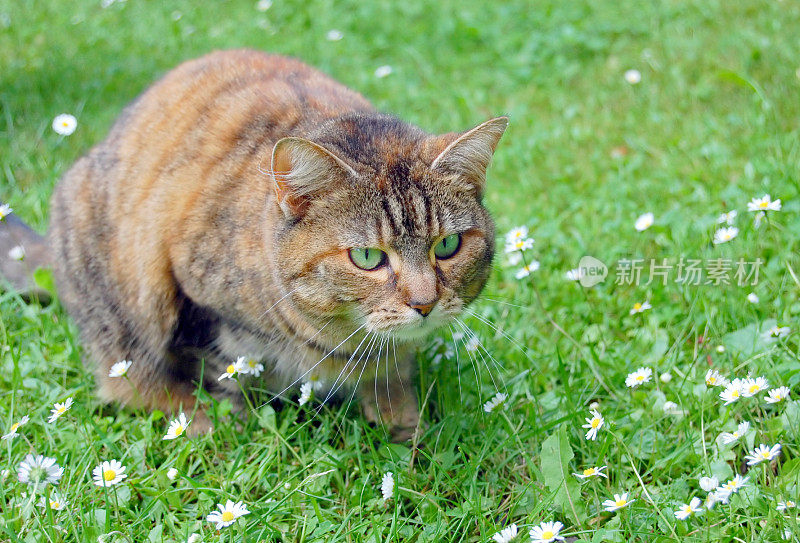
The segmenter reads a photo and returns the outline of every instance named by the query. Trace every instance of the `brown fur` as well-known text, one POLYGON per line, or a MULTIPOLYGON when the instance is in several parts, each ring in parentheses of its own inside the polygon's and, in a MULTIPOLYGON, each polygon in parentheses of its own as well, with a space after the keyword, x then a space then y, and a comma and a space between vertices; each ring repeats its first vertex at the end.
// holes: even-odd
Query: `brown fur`
MULTIPOLYGON (((67 172, 53 194, 49 234, 60 297, 77 324, 96 369, 101 398, 170 411, 192 408, 196 385, 203 385, 215 395, 239 401, 236 383, 216 379, 239 354, 265 361, 263 384, 274 392, 311 377, 320 378, 327 390, 361 381, 367 416, 386 419, 402 438, 417 423, 416 398, 398 380, 411 377, 412 341, 449 320, 478 295, 487 277, 493 252, 493 223, 480 202, 485 170, 507 121, 494 119, 466 133, 434 136, 375 111, 363 97, 296 60, 250 51, 217 52, 177 67, 127 107, 107 137, 67 172), (379 247, 388 253, 388 265, 369 272, 356 267, 348 255, 351 247, 379 247), (452 259, 436 260, 432 248, 441 238, 462 232, 462 247, 452 259), (129 381, 107 377, 111 364, 130 359, 129 381), (416 303, 434 311, 426 318, 413 309, 416 303)), ((194 421, 196 431, 209 426, 201 412, 194 421)))

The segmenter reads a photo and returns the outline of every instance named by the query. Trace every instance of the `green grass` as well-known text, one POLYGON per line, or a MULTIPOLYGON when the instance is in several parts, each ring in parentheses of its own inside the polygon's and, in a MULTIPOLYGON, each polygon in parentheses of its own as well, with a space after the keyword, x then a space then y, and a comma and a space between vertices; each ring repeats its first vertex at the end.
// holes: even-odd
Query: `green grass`
POLYGON ((525 223, 537 243, 527 256, 541 261, 541 269, 520 282, 501 254, 489 286, 474 310, 502 332, 464 316, 497 363, 460 355, 435 363, 436 344, 419 356, 425 428, 416 447, 388 443, 383 431, 366 425, 355 409, 299 407, 290 401, 276 412, 265 406, 240 429, 216 406, 219 424, 212 437, 164 443, 165 418, 101 405, 93 398, 94 380, 85 369, 75 327, 57 304, 41 307, 9 294, 0 295, 0 430, 27 415, 32 419, 14 440, 0 441, 0 468, 12 471, 0 486, 0 540, 23 541, 105 541, 183 541, 195 531, 206 541, 487 541, 509 523, 518 523, 523 542, 530 527, 548 519, 562 521, 565 533, 582 541, 779 541, 785 529, 800 537, 797 517, 776 512, 776 500, 800 499, 800 406, 795 400, 768 407, 760 395, 726 407, 702 381, 709 366, 729 376, 761 375, 799 395, 800 205, 800 59, 800 5, 792 1, 676 2, 590 1, 280 2, 260 13, 253 2, 126 1, 102 10, 99 2, 0 1, 0 198, 43 232, 50 193, 60 174, 105 133, 124 105, 170 67, 211 50, 245 46, 297 56, 365 94, 379 107, 434 132, 465 129, 497 113, 512 118, 490 172, 487 199, 501 231, 525 223), (680 285, 671 276, 667 284, 616 285, 613 277, 589 290, 563 278, 586 253, 610 264, 622 258, 763 259, 757 287, 680 285), (744 451, 762 443, 784 445, 773 471, 755 467, 745 490, 701 517, 679 522, 672 512, 700 491, 699 476, 744 473, 744 451), (58 488, 68 503, 67 511, 46 511, 13 473, 29 452, 54 457, 65 471, 58 488), (243 500, 253 512, 218 536, 205 516, 225 499, 243 500), (107 493, 91 484, 91 470, 103 459, 121 459, 130 477, 107 493), (745 203, 767 192, 785 204, 758 230, 745 203), (724 245, 711 245, 716 217, 737 208, 740 236, 724 245), (642 365, 673 376, 667 384, 657 378, 634 390, 624 387, 625 376, 642 365), (585 440, 581 426, 595 401, 607 421, 596 442, 585 440), (746 419, 753 425, 742 446, 720 447, 716 437, 746 419), (791 335, 770 346, 755 338, 754 330, 777 322, 792 327, 791 335), (63 111, 78 116, 78 131, 64 139, 49 129, 52 118, 63 111), (617 513, 604 513, 600 501, 626 491, 637 501, 617 513), (53 403, 73 395, 76 405, 53 425, 45 422, 53 403), (580 484, 571 472, 607 464, 609 477, 580 484), (486 415, 480 406, 499 389, 509 393, 506 409, 486 415), (383 504, 379 480, 389 470, 397 477, 396 497, 383 504), (632 226, 637 216, 648 210, 656 214, 655 226, 639 234, 632 226), (622 75, 630 68, 641 70, 642 83, 628 85, 622 75), (633 303, 650 300, 653 310, 629 316, 633 303), (325 33, 335 27, 345 35, 339 42, 326 42, 325 33), (684 415, 665 414, 664 400, 676 402, 684 415), (388 63, 395 71, 379 80, 374 69, 388 63), (173 483, 165 475, 171 466, 181 474, 173 483), (752 289, 761 299, 756 305, 744 299, 752 289))

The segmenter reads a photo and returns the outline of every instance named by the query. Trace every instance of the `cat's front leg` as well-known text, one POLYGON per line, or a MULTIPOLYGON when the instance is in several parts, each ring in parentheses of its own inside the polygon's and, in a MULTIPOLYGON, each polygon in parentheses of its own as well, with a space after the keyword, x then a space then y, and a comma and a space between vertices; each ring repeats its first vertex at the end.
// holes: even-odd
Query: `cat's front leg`
POLYGON ((419 425, 420 415, 416 390, 413 381, 413 374, 414 356, 405 357, 405 363, 377 375, 372 379, 367 380, 360 385, 360 394, 362 407, 364 415, 369 421, 384 425, 394 442, 406 441, 412 438, 416 429, 419 425))

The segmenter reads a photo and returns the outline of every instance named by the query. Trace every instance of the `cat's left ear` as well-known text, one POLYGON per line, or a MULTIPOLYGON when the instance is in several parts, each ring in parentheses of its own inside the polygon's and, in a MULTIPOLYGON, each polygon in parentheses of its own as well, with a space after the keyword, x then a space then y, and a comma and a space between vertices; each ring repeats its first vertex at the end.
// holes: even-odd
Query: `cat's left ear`
POLYGON ((497 145, 508 125, 509 117, 502 116, 489 120, 466 132, 452 140, 452 136, 447 135, 437 138, 438 142, 451 141, 438 155, 431 164, 431 170, 441 173, 458 175, 459 181, 467 184, 465 188, 475 193, 478 197, 482 195, 485 183, 485 174, 497 145))

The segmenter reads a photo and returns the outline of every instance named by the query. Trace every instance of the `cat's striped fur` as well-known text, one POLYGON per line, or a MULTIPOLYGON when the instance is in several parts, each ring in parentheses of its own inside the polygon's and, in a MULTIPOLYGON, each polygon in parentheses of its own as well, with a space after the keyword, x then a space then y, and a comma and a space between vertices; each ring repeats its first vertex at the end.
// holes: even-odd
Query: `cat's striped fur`
MULTIPOLYGON (((60 297, 79 327, 104 399, 170 411, 192 408, 198 383, 218 397, 240 398, 235 382, 216 379, 238 355, 265 362, 261 385, 275 392, 313 376, 329 389, 346 380, 349 387, 360 379, 367 416, 386 420, 400 438, 418 422, 416 397, 399 380, 411 377, 413 341, 449 320, 478 295, 488 275, 493 252, 493 224, 481 201, 485 170, 508 121, 495 118, 466 133, 435 136, 377 111, 360 95, 296 60, 244 50, 214 53, 174 69, 126 108, 106 139, 73 166, 59 183, 51 202, 49 239, 60 297), (370 272, 355 267, 347 254, 352 247, 379 247, 389 254, 388 264, 370 272), (462 247, 453 258, 439 261, 433 255, 432 246, 449 233, 462 233, 462 247), (109 366, 120 360, 133 360, 127 380, 108 378, 109 366), (434 308, 426 317, 418 307, 434 308)), ((194 421, 195 431, 209 426, 201 412, 194 421)))

